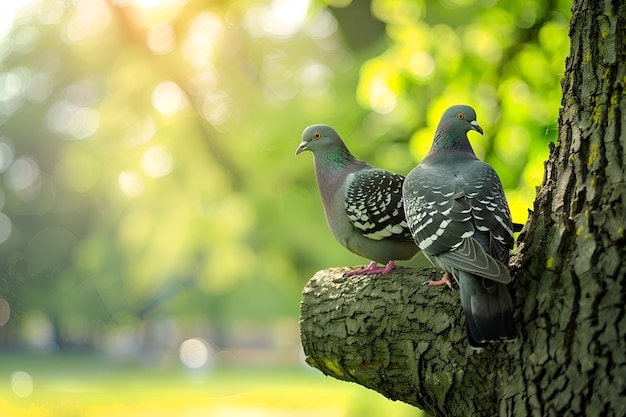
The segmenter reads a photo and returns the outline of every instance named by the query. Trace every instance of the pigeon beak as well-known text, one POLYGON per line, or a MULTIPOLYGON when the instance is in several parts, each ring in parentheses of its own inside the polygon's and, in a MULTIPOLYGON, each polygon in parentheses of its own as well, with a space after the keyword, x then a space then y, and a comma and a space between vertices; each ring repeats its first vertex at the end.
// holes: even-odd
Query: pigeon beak
POLYGON ((296 150, 295 155, 297 155, 304 151, 305 150, 307 150, 307 146, 308 142, 304 141, 300 143, 300 144, 296 150))
POLYGON ((470 123, 472 127, 472 129, 476 131, 482 135, 484 134, 483 129, 479 126, 478 122, 474 120, 475 121, 471 121, 470 123))

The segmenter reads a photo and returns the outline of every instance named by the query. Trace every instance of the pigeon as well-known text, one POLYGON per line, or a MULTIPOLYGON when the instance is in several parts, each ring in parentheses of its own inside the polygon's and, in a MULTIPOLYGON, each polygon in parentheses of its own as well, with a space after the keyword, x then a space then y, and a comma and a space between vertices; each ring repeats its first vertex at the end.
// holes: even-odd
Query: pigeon
POLYGON ((393 260, 408 260, 415 256, 419 251, 406 222, 402 200, 402 187, 404 176, 378 168, 355 158, 334 129, 326 125, 317 124, 308 127, 303 131, 302 140, 296 150, 296 155, 309 150, 314 154, 314 163, 316 178, 328 225, 333 236, 339 243, 350 251, 372 261, 367 267, 351 271, 345 275, 387 274, 398 267, 393 260), (385 264, 381 268, 378 263, 385 264))
POLYGON ((467 138, 467 132, 474 130, 483 135, 483 131, 476 120, 476 114, 473 108, 462 104, 446 109, 439 123, 429 152, 420 164, 407 175, 403 187, 403 197, 407 221, 415 241, 423 253, 432 263, 445 271, 442 280, 424 283, 432 285, 450 284, 450 276, 454 277, 459 287, 462 308, 466 319, 469 345, 479 350, 491 341, 516 339, 517 333, 513 319, 513 303, 506 286, 511 280, 507 265, 514 242, 512 219, 499 177, 491 166, 477 158, 467 138))

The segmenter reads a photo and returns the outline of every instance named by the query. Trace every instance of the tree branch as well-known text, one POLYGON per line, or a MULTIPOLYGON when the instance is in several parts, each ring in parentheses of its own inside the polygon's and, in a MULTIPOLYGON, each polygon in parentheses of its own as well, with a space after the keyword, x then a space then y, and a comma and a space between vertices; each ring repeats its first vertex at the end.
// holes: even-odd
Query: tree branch
POLYGON ((508 378, 519 356, 511 352, 519 351, 519 341, 508 343, 493 343, 479 353, 469 347, 466 337, 465 321, 457 291, 422 286, 423 281, 440 278, 441 272, 433 268, 397 270, 386 276, 379 275, 343 277, 348 268, 332 268, 317 272, 304 288, 301 306, 301 337, 308 364, 337 379, 354 382, 379 392, 390 399, 403 401, 418 407, 433 415, 456 415, 461 412, 465 415, 497 415, 500 407, 507 407, 506 399, 521 388, 508 378))

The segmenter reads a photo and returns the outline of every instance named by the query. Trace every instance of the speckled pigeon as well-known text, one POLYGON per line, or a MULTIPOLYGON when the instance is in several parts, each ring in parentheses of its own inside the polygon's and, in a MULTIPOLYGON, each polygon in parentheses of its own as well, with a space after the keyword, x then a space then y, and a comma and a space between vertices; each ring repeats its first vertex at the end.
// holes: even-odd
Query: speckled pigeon
POLYGON ((307 127, 302 134, 302 141, 296 151, 296 155, 306 150, 313 152, 316 177, 328 225, 333 235, 338 242, 353 253, 372 260, 367 267, 349 272, 347 275, 367 274, 386 274, 397 267, 393 260, 409 260, 420 251, 413 239, 405 219, 402 201, 402 192, 403 176, 370 165, 354 157, 335 130, 329 126, 317 124, 307 127), (386 265, 379 268, 377 262, 386 265))
POLYGON ((460 289, 461 303, 466 319, 470 346, 477 348, 484 346, 486 342, 501 339, 508 340, 517 338, 512 315, 513 303, 505 285, 511 280, 507 265, 514 241, 512 220, 500 180, 493 168, 476 157, 467 137, 467 132, 473 130, 483 134, 482 128, 477 124, 475 110, 469 106, 459 105, 447 109, 439 122, 431 148, 424 160, 407 175, 403 188, 406 217, 414 238, 424 255, 435 265, 446 271, 444 279, 426 284, 439 285, 450 281, 450 273, 457 280, 460 289))

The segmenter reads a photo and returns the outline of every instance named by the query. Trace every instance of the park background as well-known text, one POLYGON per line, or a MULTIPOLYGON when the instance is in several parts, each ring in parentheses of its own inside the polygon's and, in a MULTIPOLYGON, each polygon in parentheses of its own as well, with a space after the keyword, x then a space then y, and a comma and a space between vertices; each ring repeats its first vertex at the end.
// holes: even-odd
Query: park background
MULTIPOLYGON (((571 3, 561 0, 414 0, 330 1, 298 0, 238 1, 155 0, 19 0, 0 4, 0 415, 56 416, 143 415, 313 416, 420 415, 419 410, 387 399, 362 387, 329 379, 304 364, 298 333, 299 294, 309 277, 324 267, 367 264, 338 245, 326 227, 309 154, 294 156, 303 128, 316 122, 334 126, 357 158, 405 175, 428 151, 439 116, 449 105, 465 103, 474 106, 486 135, 472 135, 471 141, 478 156, 491 164, 501 176, 515 221, 523 224, 542 178, 549 143, 556 139, 571 3)), ((428 265, 421 255, 404 265, 428 265)))

